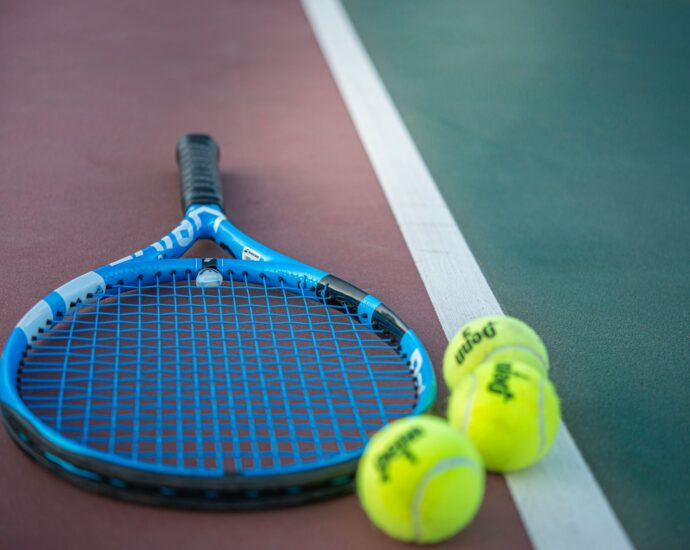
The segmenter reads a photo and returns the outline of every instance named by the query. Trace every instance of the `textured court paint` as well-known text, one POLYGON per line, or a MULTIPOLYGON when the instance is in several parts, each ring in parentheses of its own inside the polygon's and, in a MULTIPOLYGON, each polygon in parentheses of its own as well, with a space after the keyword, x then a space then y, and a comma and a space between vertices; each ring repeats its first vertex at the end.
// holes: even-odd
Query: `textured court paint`
POLYGON ((464 234, 504 309, 534 325, 552 351, 552 374, 562 396, 565 420, 636 546, 677 547, 690 538, 687 483, 678 483, 687 468, 688 439, 679 435, 678 421, 687 416, 688 385, 683 383, 690 360, 688 337, 690 318, 690 77, 688 70, 690 11, 683 3, 627 2, 434 2, 345 0, 346 8, 464 234))
MULTIPOLYGON (((374 168, 448 337, 472 318, 502 313, 499 306, 465 241, 454 222, 411 138, 340 4, 336 1, 304 0, 304 5, 320 44, 374 168), (454 273, 461 285, 447 286, 447 273, 454 273)), ((508 485, 533 544, 542 548, 580 548, 599 544, 611 548, 627 548, 630 544, 565 427, 562 425, 549 458, 520 476, 507 475, 508 485)))

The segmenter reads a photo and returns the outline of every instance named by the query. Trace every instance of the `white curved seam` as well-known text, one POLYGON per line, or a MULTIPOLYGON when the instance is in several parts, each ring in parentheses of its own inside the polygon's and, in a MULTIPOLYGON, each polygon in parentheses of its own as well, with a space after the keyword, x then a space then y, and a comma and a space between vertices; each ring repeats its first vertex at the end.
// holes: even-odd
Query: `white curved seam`
POLYGON ((482 362, 484 362, 490 359, 495 355, 502 351, 507 350, 515 349, 527 352, 536 358, 539 362, 545 373, 548 369, 547 359, 528 346, 524 345, 506 345, 504 346, 500 346, 494 349, 486 355, 482 362))
POLYGON ((538 418, 539 440, 539 457, 543 451, 546 444, 545 410, 544 395, 545 378, 541 377, 540 379, 538 399, 538 418))
POLYGON ((450 469, 462 466, 475 468, 477 466, 467 457, 453 457, 441 461, 428 471, 426 472, 417 486, 412 502, 411 510, 414 538, 415 541, 419 541, 422 535, 421 516, 421 507, 424 493, 429 483, 438 475, 450 469))
POLYGON ((470 397, 466 402, 463 414, 461 430, 464 432, 467 432, 471 415, 474 399, 475 399, 478 381, 475 373, 471 373, 470 376, 472 380, 472 386, 470 392, 470 397))

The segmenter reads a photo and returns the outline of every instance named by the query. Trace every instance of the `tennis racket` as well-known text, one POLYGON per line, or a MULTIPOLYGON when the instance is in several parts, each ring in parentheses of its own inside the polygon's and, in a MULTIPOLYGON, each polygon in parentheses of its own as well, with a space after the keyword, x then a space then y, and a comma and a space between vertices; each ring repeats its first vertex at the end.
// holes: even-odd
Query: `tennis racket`
POLYGON ((184 217, 178 226, 160 240, 131 255, 76 278, 47 295, 21 318, 5 344, 0 373, 0 401, 5 424, 15 442, 41 465, 85 489, 144 503, 211 509, 254 509, 296 504, 351 491, 357 461, 369 437, 390 420, 428 410, 435 399, 436 385, 430 360, 419 338, 377 298, 340 279, 281 254, 245 235, 228 220, 223 211, 218 145, 206 134, 190 134, 179 139, 177 150, 184 217), (180 258, 199 239, 212 239, 234 258, 180 258))

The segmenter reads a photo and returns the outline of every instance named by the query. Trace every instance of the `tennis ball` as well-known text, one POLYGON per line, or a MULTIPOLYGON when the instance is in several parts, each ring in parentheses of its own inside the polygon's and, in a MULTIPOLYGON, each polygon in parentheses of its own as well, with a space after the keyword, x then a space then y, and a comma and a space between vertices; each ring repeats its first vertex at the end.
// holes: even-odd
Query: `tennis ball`
POLYGON ((461 378, 481 363, 488 360, 498 361, 515 360, 538 366, 546 373, 549 367, 548 354, 543 342, 534 330, 522 321, 508 316, 489 316, 476 319, 464 325, 448 344, 443 359, 443 375, 448 388, 452 390, 461 378))
POLYGON ((481 454, 487 469, 499 472, 519 470, 535 463, 547 454, 555 438, 560 419, 560 403, 555 388, 539 368, 525 363, 492 361, 480 365, 456 385, 449 400, 448 417, 451 425, 469 436, 481 454))
POLYGON ((453 536, 473 519, 481 503, 484 491, 485 475, 479 454, 467 437, 451 427, 441 418, 424 415, 405 418, 389 424, 372 437, 361 459, 357 473, 357 491, 362 506, 372 522, 390 536, 403 541, 422 543, 435 543, 453 536))

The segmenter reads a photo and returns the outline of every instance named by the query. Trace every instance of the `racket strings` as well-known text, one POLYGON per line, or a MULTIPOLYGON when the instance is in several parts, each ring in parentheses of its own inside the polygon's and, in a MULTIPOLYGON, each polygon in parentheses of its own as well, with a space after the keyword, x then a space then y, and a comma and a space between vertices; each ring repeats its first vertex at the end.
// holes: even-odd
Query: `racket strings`
POLYGON ((416 386, 405 362, 385 334, 361 324, 345 306, 310 297, 303 288, 250 283, 242 274, 228 279, 219 287, 199 288, 187 274, 153 285, 113 286, 89 303, 78 304, 30 347, 19 372, 19 394, 38 419, 69 439, 96 450, 113 454, 127 461, 147 463, 186 472, 213 472, 234 471, 268 473, 297 469, 337 457, 357 456, 370 435, 389 420, 408 414, 416 403, 416 386))

